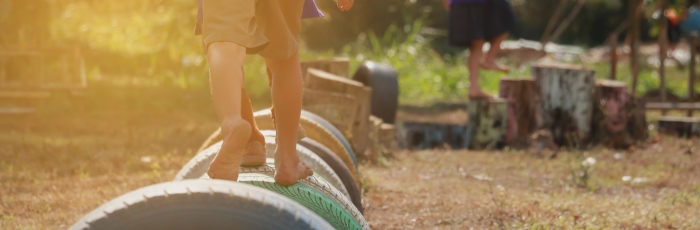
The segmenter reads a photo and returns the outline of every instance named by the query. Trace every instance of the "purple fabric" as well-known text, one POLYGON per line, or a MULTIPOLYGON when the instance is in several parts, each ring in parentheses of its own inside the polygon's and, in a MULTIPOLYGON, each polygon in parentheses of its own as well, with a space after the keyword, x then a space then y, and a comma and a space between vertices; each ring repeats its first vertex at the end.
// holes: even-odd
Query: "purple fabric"
MULTIPOLYGON (((305 0, 305 1, 302 14, 302 19, 313 18, 324 17, 324 15, 317 6, 314 0, 305 0)), ((203 0, 199 0, 198 3, 198 11, 196 24, 195 31, 195 35, 201 35, 201 25, 203 21, 203 0)))

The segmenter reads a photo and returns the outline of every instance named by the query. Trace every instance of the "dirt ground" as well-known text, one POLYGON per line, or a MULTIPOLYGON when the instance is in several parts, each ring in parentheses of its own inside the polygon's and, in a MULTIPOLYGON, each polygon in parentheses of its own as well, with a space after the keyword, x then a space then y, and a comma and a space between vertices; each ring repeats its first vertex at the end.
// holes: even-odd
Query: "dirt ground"
MULTIPOLYGON (((601 228, 654 229, 663 228, 700 229, 700 142, 664 137, 635 150, 621 151, 600 149, 560 152, 552 159, 553 152, 533 153, 507 150, 484 152, 435 150, 416 152, 398 152, 384 165, 361 165, 366 217, 373 229, 483 229, 494 228, 517 229, 601 228)), ((96 86, 82 98, 64 98, 57 94, 34 115, 22 117, 0 117, 0 229, 65 229, 91 210, 120 195, 144 186, 172 180, 176 172, 188 161, 205 138, 216 128, 215 115, 206 88, 201 92, 157 88, 127 89, 102 88, 96 86), (153 98, 168 98, 164 102, 153 98)), ((452 116, 456 121, 465 117, 459 114, 452 116)))

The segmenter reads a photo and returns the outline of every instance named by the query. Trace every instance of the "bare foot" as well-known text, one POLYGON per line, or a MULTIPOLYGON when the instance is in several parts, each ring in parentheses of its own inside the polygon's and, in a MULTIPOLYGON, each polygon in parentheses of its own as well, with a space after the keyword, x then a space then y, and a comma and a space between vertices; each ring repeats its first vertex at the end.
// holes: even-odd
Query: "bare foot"
POLYGON ((494 60, 490 61, 485 61, 480 64, 480 67, 484 69, 498 71, 508 73, 510 71, 508 67, 494 60))
POLYGON ((313 171, 306 165, 300 161, 296 151, 281 153, 278 148, 275 152, 275 167, 276 171, 274 176, 275 182, 283 186, 289 186, 293 185, 297 181, 308 177, 313 175, 313 171))
POLYGON ((469 98, 472 99, 493 99, 493 96, 490 95, 484 92, 480 89, 470 89, 468 95, 469 98))
POLYGON ((248 143, 243 156, 241 166, 246 167, 251 167, 264 165, 266 162, 266 149, 264 145, 257 141, 253 141, 248 143))
POLYGON ((210 165, 207 174, 213 179, 222 179, 226 180, 237 181, 240 167, 242 162, 242 158, 252 131, 251 125, 246 121, 242 119, 237 119, 226 122, 222 125, 223 143, 215 158, 210 165))

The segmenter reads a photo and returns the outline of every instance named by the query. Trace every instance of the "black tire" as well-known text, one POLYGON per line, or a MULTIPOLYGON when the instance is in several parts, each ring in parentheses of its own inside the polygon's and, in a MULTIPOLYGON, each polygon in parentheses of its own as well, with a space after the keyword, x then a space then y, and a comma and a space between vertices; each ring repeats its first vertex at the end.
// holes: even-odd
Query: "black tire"
POLYGON ((270 191, 247 184, 215 180, 185 180, 187 181, 170 182, 150 186, 136 190, 121 196, 99 207, 74 224, 70 229, 98 229, 102 230, 119 229, 128 229, 132 230, 145 229, 325 229, 333 229, 332 225, 316 214, 305 207, 288 198, 270 191))
POLYGON ((363 83, 363 84, 372 88, 371 110, 371 114, 382 119, 385 123, 392 124, 395 122, 396 114, 398 107, 398 100, 399 92, 398 75, 396 71, 390 66, 374 62, 368 61, 359 66, 352 79, 363 83))
POLYGON ((357 209, 362 213, 364 213, 361 197, 361 193, 358 186, 353 179, 351 171, 347 168, 340 158, 337 157, 331 150, 319 143, 309 138, 304 138, 298 144, 308 149, 314 153, 322 159, 334 170, 335 174, 339 177, 347 191, 350 199, 357 209))
POLYGON ((358 168, 358 164, 354 153, 351 146, 345 137, 340 130, 339 130, 328 121, 320 116, 308 111, 302 110, 301 115, 303 117, 309 118, 322 126, 333 134, 342 144, 346 149, 350 155, 354 164, 356 171, 358 168))

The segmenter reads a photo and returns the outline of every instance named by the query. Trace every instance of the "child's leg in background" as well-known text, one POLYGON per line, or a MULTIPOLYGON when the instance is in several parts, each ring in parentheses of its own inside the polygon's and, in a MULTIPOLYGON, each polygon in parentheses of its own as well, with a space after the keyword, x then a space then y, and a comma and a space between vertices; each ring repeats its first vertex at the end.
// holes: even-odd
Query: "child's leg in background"
POLYGON ((483 68, 498 71, 509 72, 509 68, 506 66, 496 61, 496 56, 501 49, 501 43, 507 38, 508 34, 507 32, 497 36, 490 41, 490 48, 483 61, 482 66, 483 68))
POLYGON ((219 152, 211 164, 208 172, 209 176, 216 179, 237 180, 242 156, 251 133, 251 125, 246 121, 242 119, 241 112, 242 101, 243 71, 242 67, 246 52, 246 48, 234 43, 228 42, 215 42, 208 46, 208 58, 210 66, 210 75, 212 95, 218 117, 220 121, 223 139, 223 144, 219 152))
POLYGON ((302 106, 303 85, 298 51, 290 57, 282 60, 278 59, 266 58, 266 64, 272 76, 272 96, 274 108, 277 134, 277 146, 275 152, 275 164, 276 168, 275 181, 280 184, 286 186, 294 184, 297 180, 305 178, 314 174, 309 168, 299 161, 299 158, 296 152, 297 134, 302 106))
POLYGON ((467 62, 469 70, 470 85, 468 94, 469 98, 478 98, 491 97, 482 91, 479 85, 479 70, 483 55, 483 48, 484 40, 473 40, 470 49, 470 54, 467 62))

